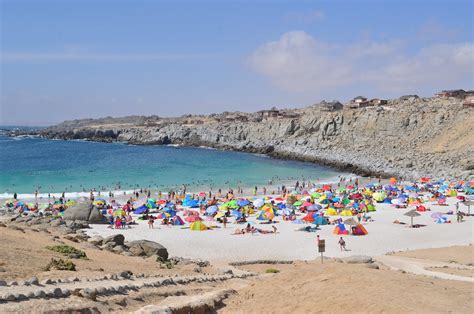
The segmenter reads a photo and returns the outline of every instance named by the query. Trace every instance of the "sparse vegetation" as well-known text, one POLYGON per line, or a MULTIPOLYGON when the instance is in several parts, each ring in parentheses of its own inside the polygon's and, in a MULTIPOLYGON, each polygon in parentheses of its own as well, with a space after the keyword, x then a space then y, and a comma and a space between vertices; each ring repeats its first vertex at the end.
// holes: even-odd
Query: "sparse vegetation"
POLYGON ((161 257, 157 257, 156 261, 159 263, 160 263, 160 267, 163 268, 172 269, 174 267, 175 263, 172 263, 174 262, 168 259, 165 259, 161 257))
POLYGON ((76 265, 70 260, 56 259, 52 258, 50 262, 46 265, 45 270, 47 271, 56 270, 75 271, 76 271, 76 265))
POLYGON ((280 270, 272 268, 267 268, 269 269, 266 269, 265 273, 279 273, 280 271, 280 270))
POLYGON ((68 245, 57 245, 53 246, 47 246, 46 248, 52 251, 54 251, 62 254, 70 258, 77 258, 86 259, 87 257, 85 252, 68 245))

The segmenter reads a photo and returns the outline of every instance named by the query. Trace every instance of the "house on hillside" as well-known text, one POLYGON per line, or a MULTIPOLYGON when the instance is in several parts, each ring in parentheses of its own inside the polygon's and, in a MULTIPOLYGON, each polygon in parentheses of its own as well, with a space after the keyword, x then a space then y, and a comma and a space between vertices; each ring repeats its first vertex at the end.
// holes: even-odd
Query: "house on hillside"
POLYGON ((260 114, 263 119, 272 118, 276 118, 279 116, 280 112, 279 110, 274 107, 269 110, 263 110, 256 112, 259 114, 260 114))
POLYGON ((350 101, 349 105, 348 103, 349 108, 355 109, 360 108, 371 106, 370 102, 368 101, 366 97, 362 96, 358 96, 356 97, 350 101))
POLYGON ((474 107, 474 95, 470 96, 468 96, 466 97, 464 102, 463 103, 463 107, 474 107))
POLYGON ((441 98, 450 98, 450 97, 463 99, 466 95, 466 91, 465 91, 462 89, 458 89, 454 90, 444 90, 435 94, 436 97, 441 98))
POLYGON ((374 98, 369 101, 369 103, 373 106, 378 106, 385 105, 389 102, 387 100, 383 99, 374 98))

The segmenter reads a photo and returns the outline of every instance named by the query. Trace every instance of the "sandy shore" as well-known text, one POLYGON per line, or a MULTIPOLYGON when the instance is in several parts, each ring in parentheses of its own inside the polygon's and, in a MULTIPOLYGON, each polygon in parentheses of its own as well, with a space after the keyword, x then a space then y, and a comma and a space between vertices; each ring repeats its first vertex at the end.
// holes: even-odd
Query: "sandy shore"
MULTIPOLYGON (((97 235, 106 236, 117 233, 122 233, 128 241, 143 239, 159 242, 167 248, 171 256, 206 259, 216 261, 226 261, 268 259, 299 260, 312 260, 319 256, 315 240, 317 235, 326 240, 326 256, 333 257, 345 257, 355 255, 363 255, 376 256, 392 252, 470 244, 474 242, 474 217, 465 217, 465 221, 457 224, 455 215, 449 216, 452 223, 436 224, 430 216, 434 212, 446 212, 454 209, 455 198, 448 198, 448 206, 441 206, 429 203, 425 205, 432 211, 420 212, 421 216, 414 219, 415 223, 427 225, 421 228, 409 228, 410 218, 402 215, 410 209, 397 209, 390 205, 382 204, 376 204, 377 211, 369 214, 374 221, 363 223, 369 234, 365 236, 344 236, 348 251, 341 251, 338 245, 339 236, 333 234, 334 225, 319 226, 321 230, 313 233, 294 231, 306 225, 284 222, 278 217, 279 223, 274 224, 278 229, 278 234, 238 235, 233 235, 235 228, 243 228, 243 225, 229 223, 226 229, 216 222, 203 222, 208 225, 218 225, 219 227, 212 230, 198 232, 176 226, 171 227, 159 225, 159 220, 155 224, 155 229, 150 230, 146 222, 140 221, 132 229, 124 230, 113 230, 104 225, 94 225, 87 232, 90 236, 97 235), (407 225, 394 224, 395 219, 407 223, 407 225)), ((260 225, 258 220, 252 217, 248 220, 253 222, 255 226, 267 230, 271 230, 271 225, 260 225)), ((465 206, 461 205, 459 210, 468 211, 465 206)))
MULTIPOLYGON (((73 291, 85 287, 89 289, 124 289, 130 285, 141 286, 145 283, 181 278, 199 278, 193 282, 167 285, 147 286, 90 298, 75 294, 60 297, 32 298, 11 302, 0 301, 0 313, 20 312, 37 313, 63 311, 73 311, 129 313, 151 306, 161 308, 174 304, 183 308, 202 305, 205 297, 210 296, 211 311, 228 313, 269 313, 350 312, 367 313, 380 312, 389 313, 412 312, 435 313, 473 313, 473 282, 446 280, 392 270, 378 262, 371 264, 350 264, 329 260, 322 264, 318 260, 309 262, 297 261, 290 264, 265 264, 241 266, 232 268, 228 265, 211 265, 196 272, 196 264, 178 265, 172 269, 164 269, 152 258, 127 257, 90 247, 86 242, 74 243, 50 229, 51 233, 37 230, 35 226, 22 226, 18 229, 0 226, 0 251, 0 279, 10 282, 5 286, 0 286, 0 298, 9 293, 27 293, 31 290, 52 291, 56 289, 73 291), (87 252, 88 260, 75 260, 77 271, 46 271, 42 268, 53 258, 59 258, 61 254, 47 250, 46 246, 62 243, 70 245, 87 252), (234 274, 249 273, 254 275, 247 278, 230 278, 219 281, 206 281, 202 279, 220 277, 223 270, 231 268, 234 274), (131 279, 118 278, 110 280, 110 274, 131 270, 134 274, 131 279), (41 285, 25 286, 23 281, 37 276, 41 285), (279 270, 277 274, 266 274, 268 268, 279 270), (56 283, 46 284, 46 279, 53 279, 56 283), (77 278, 75 282, 57 280, 77 278), (17 280, 18 286, 11 285, 10 280, 17 280)), ((428 262, 444 261, 448 255, 452 266, 434 270, 440 273, 451 273, 472 277, 474 246, 454 246, 452 247, 404 252, 393 256, 406 256, 428 262), (471 270, 460 273, 457 269, 462 266, 471 270)))

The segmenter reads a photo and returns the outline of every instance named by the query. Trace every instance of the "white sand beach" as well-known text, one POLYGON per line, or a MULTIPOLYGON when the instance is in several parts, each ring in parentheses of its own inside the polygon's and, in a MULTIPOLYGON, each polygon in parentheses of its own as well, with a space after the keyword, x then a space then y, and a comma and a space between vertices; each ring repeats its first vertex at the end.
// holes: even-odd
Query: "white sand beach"
MULTIPOLYGON (((232 235, 235 229, 246 227, 241 224, 228 223, 225 230, 220 223, 204 221, 207 226, 216 225, 221 227, 205 231, 192 231, 176 226, 164 226, 159 224, 159 219, 155 223, 155 228, 150 231, 146 221, 140 221, 130 229, 120 230, 111 229, 106 225, 91 225, 87 232, 91 236, 95 235, 106 236, 118 233, 123 233, 127 241, 146 239, 158 242, 167 248, 171 256, 176 256, 226 262, 233 261, 270 259, 293 260, 310 260, 319 257, 316 244, 316 234, 326 241, 326 257, 345 257, 355 255, 366 255, 373 256, 382 255, 386 253, 418 249, 443 247, 455 245, 468 245, 474 242, 474 220, 472 216, 465 217, 463 223, 457 223, 455 214, 448 216, 452 223, 436 224, 430 215, 435 212, 447 212, 454 209, 455 198, 448 198, 448 206, 441 206, 430 203, 423 204, 432 211, 420 212, 420 216, 414 218, 414 223, 427 226, 419 228, 409 228, 410 218, 403 214, 415 207, 397 209, 390 205, 384 204, 376 204, 377 211, 369 214, 374 221, 363 223, 369 234, 364 236, 343 236, 346 242, 348 251, 341 251, 338 244, 339 235, 333 234, 334 225, 323 225, 316 233, 312 232, 294 231, 306 225, 282 221, 278 218, 279 223, 274 224, 278 229, 278 234, 258 234, 232 235), (395 219, 406 223, 406 225, 394 224, 395 219)), ((256 227, 267 230, 271 230, 271 225, 260 225, 258 220, 253 217, 249 219, 256 227)), ((467 212, 467 207, 461 204, 459 210, 467 212)), ((334 215, 331 219, 338 218, 334 215)))

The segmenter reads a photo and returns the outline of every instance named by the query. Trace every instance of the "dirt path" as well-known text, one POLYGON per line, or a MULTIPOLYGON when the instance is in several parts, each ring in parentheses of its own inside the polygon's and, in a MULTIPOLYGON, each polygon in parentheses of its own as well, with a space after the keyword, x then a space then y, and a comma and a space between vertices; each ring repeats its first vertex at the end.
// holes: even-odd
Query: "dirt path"
POLYGON ((458 264, 434 261, 423 259, 418 259, 414 258, 388 255, 383 256, 376 257, 376 261, 389 267, 392 269, 399 270, 419 275, 423 275, 430 276, 440 279, 455 280, 459 281, 474 282, 474 278, 464 276, 456 275, 428 270, 428 268, 455 268, 469 270, 474 272, 474 267, 458 264))

